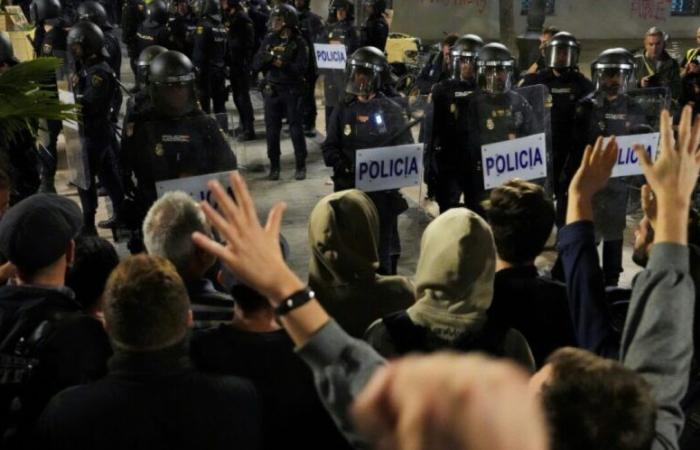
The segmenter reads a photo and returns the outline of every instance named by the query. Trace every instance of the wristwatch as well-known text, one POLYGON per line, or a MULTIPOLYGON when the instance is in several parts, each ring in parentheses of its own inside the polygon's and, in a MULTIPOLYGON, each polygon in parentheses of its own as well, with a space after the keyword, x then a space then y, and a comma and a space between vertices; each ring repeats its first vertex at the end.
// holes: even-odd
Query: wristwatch
POLYGON ((305 304, 312 299, 315 298, 315 292, 306 287, 299 291, 298 291, 291 295, 277 306, 275 310, 276 315, 281 316, 285 315, 291 311, 305 304))

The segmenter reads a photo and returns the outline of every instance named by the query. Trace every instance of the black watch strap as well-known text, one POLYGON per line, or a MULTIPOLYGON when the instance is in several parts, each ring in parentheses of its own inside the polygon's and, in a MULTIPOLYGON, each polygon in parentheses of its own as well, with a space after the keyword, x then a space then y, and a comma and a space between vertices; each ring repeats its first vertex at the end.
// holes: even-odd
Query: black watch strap
POLYGON ((278 316, 282 316, 299 307, 305 304, 309 301, 315 297, 315 293, 307 287, 306 287, 301 290, 296 292, 290 296, 282 302, 275 308, 275 312, 278 316))

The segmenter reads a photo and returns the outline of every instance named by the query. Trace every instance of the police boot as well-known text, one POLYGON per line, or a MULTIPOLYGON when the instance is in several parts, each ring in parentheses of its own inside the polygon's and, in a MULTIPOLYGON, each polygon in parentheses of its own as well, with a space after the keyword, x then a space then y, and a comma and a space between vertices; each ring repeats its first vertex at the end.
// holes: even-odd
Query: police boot
POLYGON ((254 130, 251 125, 251 127, 248 127, 244 128, 242 132, 237 135, 237 140, 240 142, 252 141, 258 139, 254 130))
POLYGON ((314 127, 304 127, 304 135, 307 137, 311 138, 316 137, 316 131, 314 127))
POLYGON ((295 179, 298 180, 304 180, 306 177, 306 168, 305 161, 303 160, 297 160, 296 164, 295 179))
POLYGON ((270 171, 268 176, 268 180, 274 181, 279 180, 280 176, 280 168, 279 161, 274 162, 274 160, 271 164, 270 171))

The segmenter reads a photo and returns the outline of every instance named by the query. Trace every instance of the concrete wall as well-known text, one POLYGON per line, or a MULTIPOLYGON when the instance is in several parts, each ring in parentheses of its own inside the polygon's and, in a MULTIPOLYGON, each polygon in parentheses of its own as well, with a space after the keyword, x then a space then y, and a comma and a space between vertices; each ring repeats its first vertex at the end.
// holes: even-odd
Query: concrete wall
MULTIPOLYGON (((682 17, 670 16, 671 0, 555 0, 555 15, 547 17, 546 24, 553 24, 574 34, 581 39, 609 39, 613 38, 628 39, 640 38, 647 29, 653 25, 659 26, 674 39, 692 38, 700 23, 700 17, 682 17)), ((419 36, 427 40, 439 40, 445 32, 476 33, 487 39, 499 39, 498 0, 394 0, 394 22, 391 30, 419 36)), ((525 32, 526 17, 520 15, 520 0, 513 0, 515 4, 516 20, 516 33, 525 32)), ((314 10, 326 12, 328 0, 311 0, 314 10)))

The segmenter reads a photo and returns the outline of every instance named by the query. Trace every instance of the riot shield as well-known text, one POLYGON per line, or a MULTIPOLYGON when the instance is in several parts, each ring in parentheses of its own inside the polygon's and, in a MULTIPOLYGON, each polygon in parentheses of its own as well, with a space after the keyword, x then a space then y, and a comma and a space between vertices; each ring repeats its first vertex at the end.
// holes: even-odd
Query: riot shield
MULTIPOLYGON (((552 174, 554 173, 553 166, 551 114, 552 103, 551 96, 547 87, 543 85, 534 85, 516 89, 515 92, 523 96, 528 102, 532 108, 533 120, 533 134, 545 133, 547 177, 545 183, 546 190, 551 194, 554 188, 552 174)), ((535 180, 541 183, 543 180, 535 180)))
POLYGON ((629 97, 637 103, 644 113, 644 123, 649 126, 652 131, 659 131, 659 122, 660 112, 664 109, 671 109, 671 92, 669 87, 655 87, 653 88, 636 89, 628 92, 629 97))

